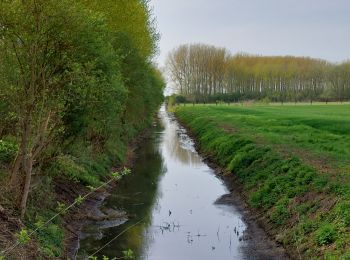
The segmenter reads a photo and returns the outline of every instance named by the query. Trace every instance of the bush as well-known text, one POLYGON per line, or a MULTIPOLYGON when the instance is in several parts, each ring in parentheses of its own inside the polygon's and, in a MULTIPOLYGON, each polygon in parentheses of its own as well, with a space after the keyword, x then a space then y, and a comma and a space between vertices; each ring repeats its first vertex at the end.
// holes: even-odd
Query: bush
POLYGON ((8 141, 0 140, 0 162, 6 163, 10 163, 15 157, 17 153, 18 149, 17 145, 8 141))
POLYGON ((98 174, 94 175, 94 174, 89 172, 83 165, 76 162, 74 157, 68 155, 64 155, 58 157, 52 168, 52 171, 54 175, 64 174, 65 175, 71 180, 76 182, 80 182, 85 185, 94 186, 99 186, 101 183, 97 175, 98 174))
POLYGON ((330 224, 323 224, 316 232, 316 240, 317 244, 321 246, 323 245, 327 245, 331 244, 336 240, 337 234, 336 230, 334 226, 330 224))

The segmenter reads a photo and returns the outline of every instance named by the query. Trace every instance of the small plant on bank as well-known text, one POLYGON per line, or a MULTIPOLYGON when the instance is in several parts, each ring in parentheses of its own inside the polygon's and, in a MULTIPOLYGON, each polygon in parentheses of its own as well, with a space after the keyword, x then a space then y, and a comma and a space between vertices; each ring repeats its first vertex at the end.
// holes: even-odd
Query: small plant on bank
POLYGON ((131 249, 127 249, 129 250, 126 250, 122 252, 123 254, 124 259, 128 259, 130 260, 135 259, 135 257, 134 253, 131 249))
POLYGON ((57 202, 57 208, 56 208, 58 212, 62 212, 62 214, 66 213, 65 208, 66 210, 66 204, 64 203, 57 202))
POLYGON ((92 186, 87 186, 88 189, 92 192, 96 191, 96 188, 92 186))
POLYGON ((81 205, 83 203, 84 199, 80 194, 75 200, 75 202, 77 205, 81 205))
POLYGON ((332 244, 336 239, 337 235, 336 231, 333 225, 327 224, 323 224, 316 232, 316 240, 317 244, 321 246, 326 245, 332 244))
POLYGON ((120 173, 118 172, 113 172, 112 175, 113 178, 118 179, 120 178, 120 173))
POLYGON ((129 175, 131 172, 131 170, 125 167, 124 167, 123 171, 123 175, 129 175))
POLYGON ((27 230, 26 229, 22 229, 17 235, 17 239, 18 243, 22 245, 26 245, 30 240, 30 238, 27 230))
POLYGON ((288 203, 289 203, 287 199, 282 199, 281 201, 277 203, 271 215, 271 219, 275 224, 279 225, 283 225, 289 219, 290 215, 290 213, 288 209, 288 203))

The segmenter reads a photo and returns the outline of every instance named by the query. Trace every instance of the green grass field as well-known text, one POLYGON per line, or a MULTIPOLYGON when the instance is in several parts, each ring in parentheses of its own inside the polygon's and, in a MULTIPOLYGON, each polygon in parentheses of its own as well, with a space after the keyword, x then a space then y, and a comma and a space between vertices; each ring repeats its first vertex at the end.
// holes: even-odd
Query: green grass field
POLYGON ((350 105, 293 105, 254 106, 230 105, 202 105, 177 107, 176 112, 177 117, 190 128, 197 138, 203 151, 211 156, 220 165, 237 176, 243 184, 245 194, 250 205, 259 210, 267 223, 272 226, 272 232, 279 241, 298 255, 331 259, 350 259, 350 111, 350 105))
POLYGON ((246 135, 258 142, 267 142, 275 146, 278 150, 281 145, 290 150, 296 152, 306 153, 310 156, 326 160, 331 166, 336 168, 349 166, 350 162, 350 105, 310 105, 296 106, 292 105, 274 106, 250 106, 246 107, 238 106, 215 106, 200 106, 181 108, 181 109, 195 112, 197 117, 203 117, 208 120, 212 120, 218 127, 237 130, 242 135, 246 135))

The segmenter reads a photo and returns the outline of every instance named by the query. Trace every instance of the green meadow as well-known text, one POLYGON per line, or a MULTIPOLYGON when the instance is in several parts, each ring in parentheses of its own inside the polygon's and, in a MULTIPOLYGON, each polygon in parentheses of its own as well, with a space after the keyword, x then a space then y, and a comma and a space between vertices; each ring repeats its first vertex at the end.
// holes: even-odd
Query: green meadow
POLYGON ((265 224, 271 228, 270 233, 297 257, 315 257, 331 259, 349 259, 350 255, 350 110, 350 104, 276 105, 222 105, 194 105, 178 106, 175 112, 180 121, 187 125, 196 137, 203 152, 207 154, 230 174, 236 175, 242 185, 244 194, 250 206, 256 209, 265 224))

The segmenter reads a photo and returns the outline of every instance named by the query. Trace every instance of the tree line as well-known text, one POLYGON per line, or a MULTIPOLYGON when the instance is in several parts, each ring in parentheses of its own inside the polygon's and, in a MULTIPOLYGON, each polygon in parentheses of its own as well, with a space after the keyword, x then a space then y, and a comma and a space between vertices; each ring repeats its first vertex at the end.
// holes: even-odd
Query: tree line
POLYGON ((219 101, 235 102, 245 100, 268 100, 274 102, 290 102, 337 101, 342 102, 350 99, 350 62, 345 62, 341 64, 334 64, 323 60, 306 57, 280 56, 262 56, 242 54, 231 55, 227 49, 203 44, 180 45, 168 54, 166 65, 167 71, 182 101, 186 100, 192 102, 208 102, 219 101))
POLYGON ((121 162, 125 156, 125 148, 129 140, 151 123, 153 116, 163 99, 164 80, 152 60, 157 50, 157 43, 159 38, 152 13, 147 0, 35 0, 23 1, 0 1, 0 159, 1 173, 5 168, 5 175, 0 177, 10 181, 10 196, 14 207, 24 219, 28 203, 37 203, 40 190, 48 187, 52 178, 65 175, 86 185, 96 186, 113 165, 121 162))

